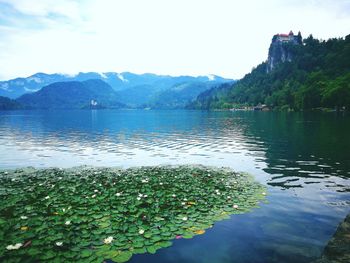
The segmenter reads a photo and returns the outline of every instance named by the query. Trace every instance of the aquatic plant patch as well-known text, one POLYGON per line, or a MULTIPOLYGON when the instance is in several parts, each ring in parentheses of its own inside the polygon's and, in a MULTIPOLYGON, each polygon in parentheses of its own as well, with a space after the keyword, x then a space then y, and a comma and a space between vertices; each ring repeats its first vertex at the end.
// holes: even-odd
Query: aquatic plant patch
POLYGON ((176 167, 147 167, 124 169, 105 168, 39 169, 30 168, 7 171, 0 171, 0 262, 101 262, 106 259, 118 262, 126 262, 136 253, 155 253, 158 249, 171 246, 174 239, 187 238, 202 234, 217 221, 228 218, 233 214, 245 213, 258 206, 259 202, 264 199, 266 189, 249 175, 236 173, 228 169, 216 169, 199 166, 180 166, 176 167))

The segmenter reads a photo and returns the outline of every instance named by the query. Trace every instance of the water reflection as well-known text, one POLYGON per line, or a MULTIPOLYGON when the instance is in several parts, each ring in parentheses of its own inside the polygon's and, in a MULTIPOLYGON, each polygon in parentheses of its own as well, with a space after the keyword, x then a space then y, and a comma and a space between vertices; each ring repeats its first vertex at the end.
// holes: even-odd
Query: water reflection
POLYGON ((42 111, 1 113, 0 118, 0 154, 1 166, 6 168, 22 166, 53 166, 68 167, 77 165, 120 166, 124 167, 142 165, 190 163, 204 163, 217 166, 229 166, 239 170, 254 172, 263 170, 272 176, 267 180, 269 185, 285 188, 300 188, 307 184, 317 184, 322 181, 328 187, 332 187, 337 191, 349 191, 347 179, 350 175, 350 140, 345 140, 349 126, 349 118, 332 115, 236 112, 216 112, 174 111, 105 111, 42 111), (333 177, 337 177, 336 183, 333 177))
POLYGON ((171 164, 189 164, 193 163, 217 166, 227 166, 237 170, 251 173, 261 182, 269 186, 269 203, 249 214, 233 217, 229 220, 217 223, 214 228, 203 235, 190 240, 176 240, 173 246, 154 255, 142 255, 134 257, 131 262, 310 262, 319 256, 338 225, 349 211, 350 189, 350 140, 347 139, 350 132, 350 117, 330 114, 243 112, 156 111, 121 111, 103 110, 101 111, 48 111, 6 112, 0 113, 0 168, 12 168, 22 166, 45 167, 49 166, 70 167, 80 165, 107 166, 120 166, 124 167, 146 165, 171 164))

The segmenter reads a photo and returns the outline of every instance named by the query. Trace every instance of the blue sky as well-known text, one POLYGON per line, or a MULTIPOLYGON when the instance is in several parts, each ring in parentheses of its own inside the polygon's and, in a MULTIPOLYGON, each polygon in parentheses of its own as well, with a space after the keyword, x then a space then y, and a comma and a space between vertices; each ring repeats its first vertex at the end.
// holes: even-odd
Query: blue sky
POLYGON ((311 34, 318 38, 325 39, 344 36, 350 33, 350 0, 271 0, 259 1, 248 0, 244 1, 226 0, 83 0, 0 0, 0 80, 23 76, 28 76, 37 72, 74 74, 80 71, 95 71, 99 72, 114 71, 118 72, 129 71, 137 73, 148 72, 173 75, 201 75, 214 74, 232 78, 240 78, 258 64, 265 60, 272 36, 277 33, 288 33, 290 29, 296 33, 300 30, 304 36, 311 34))

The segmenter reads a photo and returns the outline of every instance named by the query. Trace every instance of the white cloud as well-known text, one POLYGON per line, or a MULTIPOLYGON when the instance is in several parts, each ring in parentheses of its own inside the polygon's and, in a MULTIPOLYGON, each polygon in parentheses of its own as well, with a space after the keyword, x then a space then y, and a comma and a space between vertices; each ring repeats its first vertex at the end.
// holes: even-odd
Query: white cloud
POLYGON ((26 15, 39 16, 60 15, 66 17, 73 18, 73 19, 79 16, 79 5, 77 1, 71 0, 12 0, 0 0, 0 3, 5 3, 10 5, 18 11, 26 15))
POLYGON ((59 72, 71 74, 81 71, 91 71, 102 72, 115 71, 119 72, 128 71, 139 73, 149 72, 174 75, 205 75, 212 74, 235 78, 241 77, 255 66, 267 58, 267 51, 273 34, 300 30, 304 37, 312 33, 316 37, 324 39, 344 36, 350 32, 350 13, 343 10, 349 10, 349 1, 313 1, 289 0, 285 1, 269 0, 265 1, 201 0, 127 0, 90 0, 86 1, 46 0, 27 1, 23 0, 0 0, 0 5, 5 2, 23 15, 13 14, 4 14, 0 15, 7 23, 0 22, 0 79, 31 75, 39 71, 48 73, 59 72))

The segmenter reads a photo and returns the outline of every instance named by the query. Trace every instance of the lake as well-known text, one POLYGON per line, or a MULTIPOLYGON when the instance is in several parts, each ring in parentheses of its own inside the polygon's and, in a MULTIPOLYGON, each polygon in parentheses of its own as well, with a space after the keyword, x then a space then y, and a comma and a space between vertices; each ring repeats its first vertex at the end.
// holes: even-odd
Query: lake
POLYGON ((234 215, 228 220, 218 222, 204 234, 190 239, 175 240, 172 247, 160 250, 154 255, 149 254, 135 255, 129 262, 311 262, 320 256, 324 247, 333 235, 338 225, 350 211, 350 116, 333 113, 238 112, 170 111, 104 110, 93 111, 75 110, 63 110, 59 111, 20 111, 0 112, 0 169, 14 168, 31 166, 38 167, 109 166, 126 167, 160 165, 197 164, 220 167, 229 167, 235 170, 250 173, 260 182, 268 187, 267 203, 247 214, 234 215))

